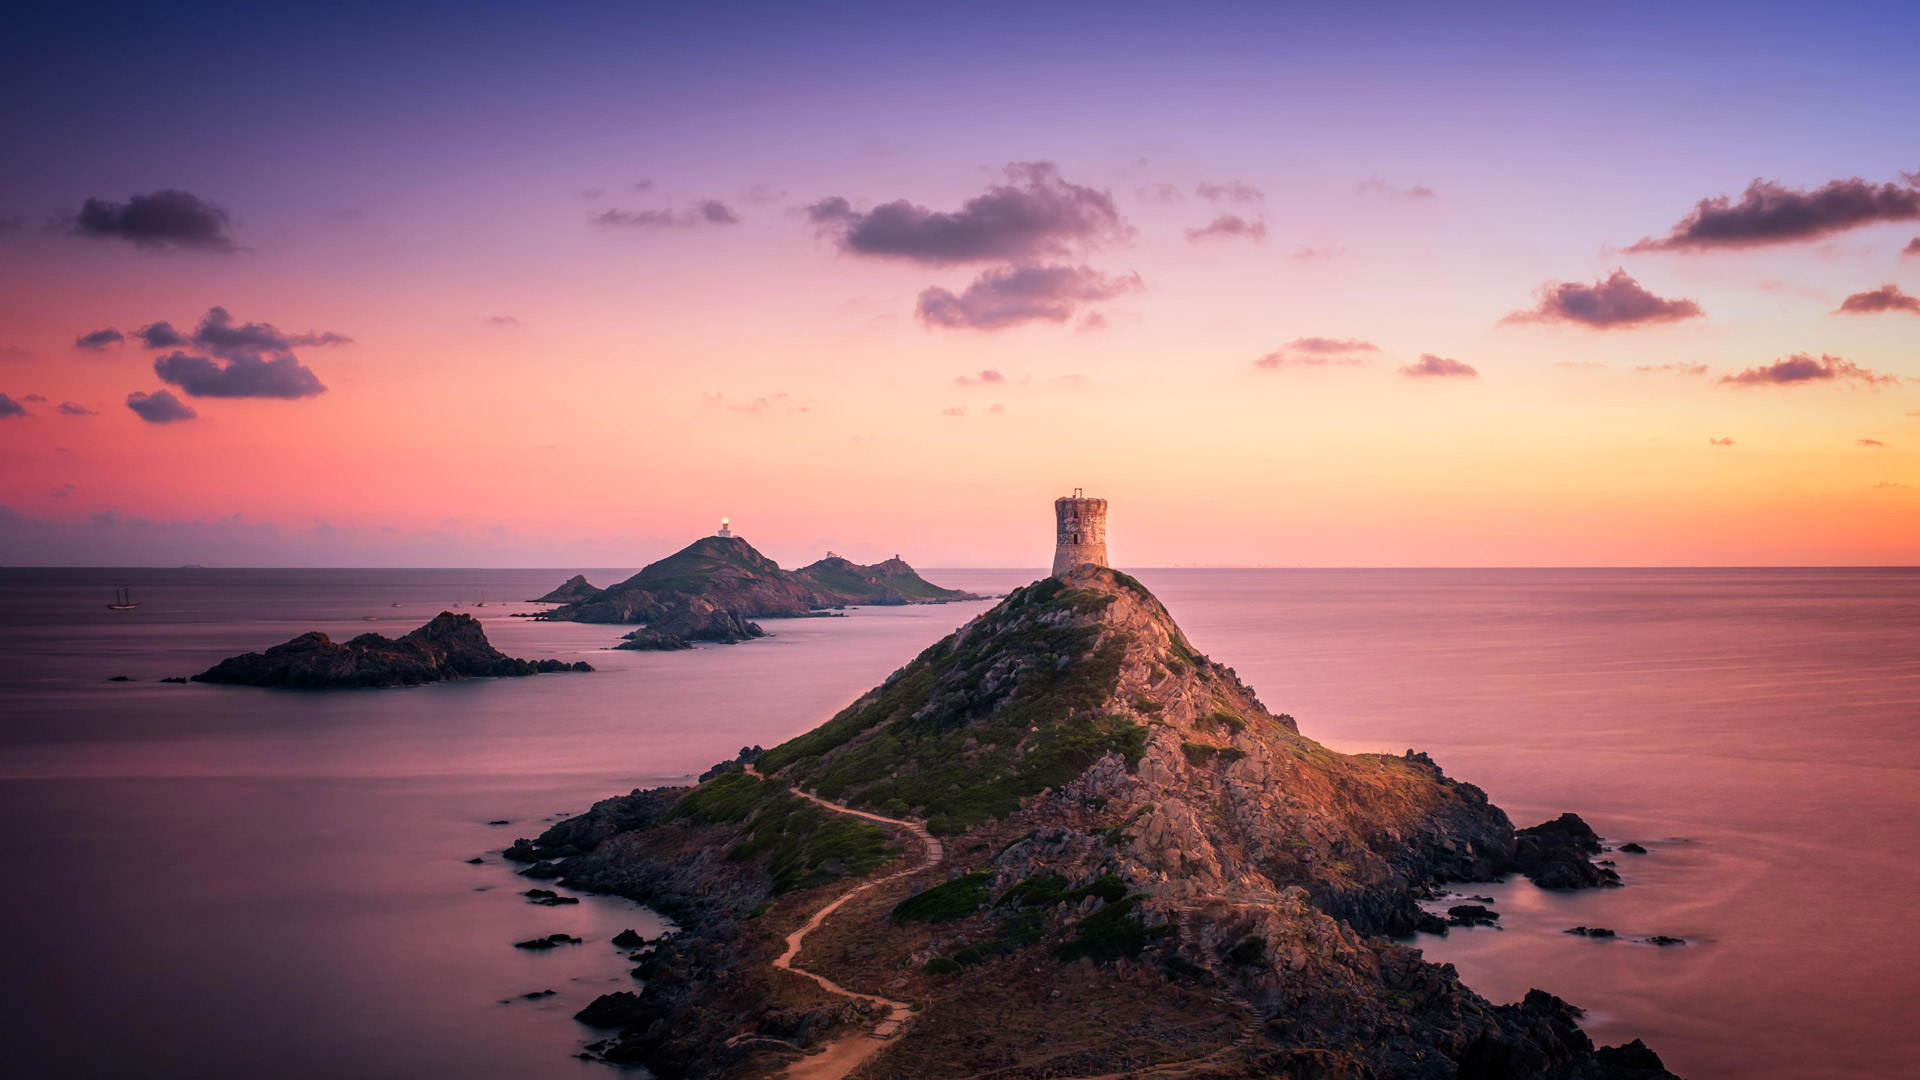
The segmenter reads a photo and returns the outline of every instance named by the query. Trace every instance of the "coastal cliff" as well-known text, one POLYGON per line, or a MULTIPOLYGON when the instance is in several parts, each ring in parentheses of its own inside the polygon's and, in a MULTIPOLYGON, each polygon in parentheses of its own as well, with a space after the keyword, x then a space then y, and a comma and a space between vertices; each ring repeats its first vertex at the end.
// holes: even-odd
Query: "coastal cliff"
POLYGON ((313 631, 259 653, 249 653, 229 658, 191 678, 195 682, 301 689, 370 688, 408 686, 467 678, 516 677, 543 673, 594 670, 585 662, 567 663, 557 660, 531 661, 509 657, 491 646, 479 621, 469 615, 443 612, 423 626, 396 640, 374 633, 361 634, 344 643, 335 643, 325 632, 313 631))
POLYGON ((708 536, 646 567, 629 579, 602 590, 595 590, 578 576, 544 598, 564 603, 541 618, 592 623, 641 623, 657 633, 640 636, 622 648, 681 648, 694 641, 735 641, 765 633, 746 620, 774 617, 796 617, 844 605, 896 605, 978 599, 974 594, 938 587, 926 581, 899 558, 864 567, 834 555, 796 571, 786 571, 739 537, 708 536))
POLYGON ((1578 1008, 1538 990, 1516 1005, 1494 1005, 1393 937, 1445 926, 1419 906, 1445 885, 1523 871, 1556 885, 1607 884, 1568 866, 1588 863, 1577 817, 1520 838, 1501 809, 1421 755, 1339 755, 1301 735, 1293 718, 1268 711, 1233 672, 1199 654, 1148 590, 1127 575, 1089 565, 1026 587, 938 643, 819 728, 722 770, 696 788, 638 792, 605 802, 509 852, 573 886, 630 895, 674 915, 684 930, 638 958, 645 987, 622 1005, 619 1033, 593 1047, 607 1061, 644 1063, 662 1077, 753 1077, 870 1016, 861 1003, 769 966, 787 935, 855 877, 918 858, 911 835, 820 808, 797 791, 891 818, 923 820, 949 853, 939 873, 910 874, 858 894, 811 934, 795 962, 851 991, 922 1003, 920 1014, 854 1074, 872 1080, 940 1075, 1095 1076, 1184 1062, 1182 1076, 1473 1077, 1485 1080, 1655 1080, 1672 1076, 1642 1044, 1596 1050, 1577 1024, 1578 1008), (817 839, 827 829, 863 836, 841 849, 817 839))

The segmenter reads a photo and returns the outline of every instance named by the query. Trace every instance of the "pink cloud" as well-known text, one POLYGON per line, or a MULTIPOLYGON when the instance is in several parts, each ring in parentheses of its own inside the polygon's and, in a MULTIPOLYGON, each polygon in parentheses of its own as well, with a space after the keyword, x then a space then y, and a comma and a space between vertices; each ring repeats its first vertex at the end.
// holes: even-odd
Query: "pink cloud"
POLYGON ((1664 299, 1650 292, 1619 268, 1607 278, 1589 285, 1576 282, 1548 282, 1540 291, 1538 304, 1532 310, 1512 313, 1503 319, 1504 323, 1561 322, 1577 323, 1595 329, 1617 329, 1703 317, 1704 313, 1695 301, 1688 299, 1664 299))

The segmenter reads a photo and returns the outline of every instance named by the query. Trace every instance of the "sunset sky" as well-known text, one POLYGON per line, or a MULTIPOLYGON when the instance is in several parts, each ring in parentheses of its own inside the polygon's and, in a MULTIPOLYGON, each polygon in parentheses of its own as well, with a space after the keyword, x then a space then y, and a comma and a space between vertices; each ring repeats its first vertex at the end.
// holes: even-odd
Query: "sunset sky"
POLYGON ((0 564, 619 566, 646 563, 731 517, 742 535, 787 566, 836 552, 934 566, 1045 566, 1052 498, 1077 486, 1111 500, 1110 550, 1119 565, 1434 566, 1916 563, 1920 553, 1920 5, 1832 4, 1790 15, 1771 5, 735 4, 31 4, 0 39, 0 564))

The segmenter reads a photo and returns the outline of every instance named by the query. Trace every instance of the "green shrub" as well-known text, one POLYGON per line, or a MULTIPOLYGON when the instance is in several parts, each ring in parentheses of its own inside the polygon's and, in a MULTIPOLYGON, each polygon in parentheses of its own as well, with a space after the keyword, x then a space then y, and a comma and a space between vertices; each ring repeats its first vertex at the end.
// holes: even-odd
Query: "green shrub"
POLYGON ((900 902, 892 911, 891 917, 896 923, 919 922, 935 923, 952 921, 970 915, 989 900, 988 885, 991 875, 984 871, 976 871, 917 893, 900 902))
POLYGON ((927 975, 945 975, 959 973, 962 969, 962 965, 951 959, 944 957, 936 957, 927 962, 922 969, 927 975))
POLYGON ((1257 935, 1245 938, 1226 952, 1225 957, 1228 963, 1241 967, 1257 966, 1263 963, 1266 957, 1267 942, 1265 938, 1257 935))
POLYGON ((954 962, 962 966, 974 966, 985 962, 986 958, 978 948, 969 945, 957 951, 953 956, 954 962))
POLYGON ((1135 895, 1110 904, 1075 924, 1076 936, 1054 949, 1053 955, 1064 964, 1086 956, 1102 962, 1125 957, 1135 957, 1151 941, 1172 934, 1176 928, 1171 923, 1149 928, 1132 917, 1142 897, 1135 895))

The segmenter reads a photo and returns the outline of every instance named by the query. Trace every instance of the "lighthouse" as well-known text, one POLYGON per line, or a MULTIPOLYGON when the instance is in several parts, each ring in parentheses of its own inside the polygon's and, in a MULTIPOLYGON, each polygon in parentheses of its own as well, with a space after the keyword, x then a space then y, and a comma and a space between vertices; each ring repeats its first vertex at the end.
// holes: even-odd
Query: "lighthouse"
POLYGON ((1073 494, 1056 500, 1057 543, 1052 568, 1052 576, 1060 576, 1082 565, 1108 566, 1105 540, 1107 499, 1083 497, 1082 489, 1076 488, 1073 494))

